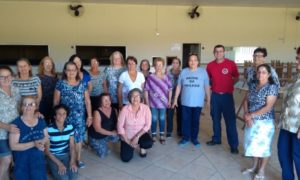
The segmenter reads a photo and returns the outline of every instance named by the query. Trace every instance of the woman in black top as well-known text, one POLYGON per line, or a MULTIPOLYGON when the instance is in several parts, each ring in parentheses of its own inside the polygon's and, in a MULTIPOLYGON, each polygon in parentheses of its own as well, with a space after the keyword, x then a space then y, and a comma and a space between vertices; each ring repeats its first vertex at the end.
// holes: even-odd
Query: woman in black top
POLYGON ((119 141, 119 137, 116 130, 117 118, 117 111, 111 107, 111 98, 109 94, 107 93, 102 93, 99 98, 100 104, 100 105, 93 113, 93 122, 91 128, 89 129, 90 143, 92 147, 96 152, 99 157, 102 158, 106 157, 109 153, 110 151, 107 144, 109 142, 117 142, 119 141))

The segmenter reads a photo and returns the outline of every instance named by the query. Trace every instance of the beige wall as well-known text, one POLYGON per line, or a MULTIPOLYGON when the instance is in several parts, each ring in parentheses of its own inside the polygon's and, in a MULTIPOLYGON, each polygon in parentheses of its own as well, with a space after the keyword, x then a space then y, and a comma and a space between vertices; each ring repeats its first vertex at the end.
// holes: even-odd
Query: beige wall
POLYGON ((300 9, 268 8, 224 7, 204 7, 200 8, 201 16, 198 20, 191 20, 187 15, 187 11, 191 8, 186 6, 158 6, 158 30, 161 34, 156 37, 155 30, 155 18, 156 6, 144 5, 121 5, 99 4, 84 4, 85 11, 82 17, 78 18, 72 17, 68 12, 66 3, 9 2, 0 2, 0 44, 44 44, 49 45, 50 54, 60 66, 75 50, 70 47, 74 45, 123 45, 127 47, 127 55, 135 55, 138 59, 145 58, 150 58, 153 56, 182 56, 182 51, 172 51, 171 46, 175 43, 201 43, 205 48, 202 52, 201 58, 203 62, 208 62, 213 58, 212 53, 212 49, 214 45, 220 43, 226 46, 263 46, 268 48, 269 52, 269 59, 280 59, 284 61, 293 61, 295 56, 294 46, 295 47, 300 45, 300 21, 295 20, 296 14, 300 9))

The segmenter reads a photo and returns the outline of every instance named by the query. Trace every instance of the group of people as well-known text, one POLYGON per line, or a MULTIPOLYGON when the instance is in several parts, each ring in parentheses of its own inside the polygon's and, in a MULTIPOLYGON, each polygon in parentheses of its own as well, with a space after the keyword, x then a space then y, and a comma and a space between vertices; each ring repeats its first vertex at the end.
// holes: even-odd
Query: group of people
MULTIPOLYGON (((235 108, 233 95, 234 85, 239 79, 238 69, 234 61, 225 58, 225 49, 223 45, 216 45, 213 52, 215 59, 209 63, 205 69, 200 66, 200 61, 197 54, 190 54, 187 61, 187 68, 181 69, 181 61, 177 58, 173 58, 171 68, 166 68, 164 58, 156 58, 153 65, 155 72, 151 73, 149 60, 141 60, 139 72, 137 68, 138 62, 134 56, 128 56, 125 61, 122 54, 116 50, 110 57, 110 64, 102 73, 99 68, 100 62, 97 57, 90 58, 90 71, 84 70, 81 58, 77 55, 72 55, 64 65, 61 79, 57 75, 54 62, 50 57, 46 57, 41 60, 38 74, 34 77, 29 59, 22 58, 17 61, 17 74, 15 78, 12 70, 7 66, 0 66, 0 179, 9 179, 9 168, 13 159, 14 164, 13 175, 15 179, 46 179, 46 163, 55 179, 75 179, 79 168, 86 167, 81 156, 83 144, 86 140, 100 158, 106 157, 110 152, 108 142, 120 143, 120 157, 123 162, 128 162, 133 158, 134 150, 138 148, 140 157, 147 157, 147 150, 157 141, 164 145, 167 137, 173 136, 173 116, 176 108, 177 134, 181 138, 178 145, 184 148, 190 141, 196 149, 201 147, 198 139, 201 111, 205 106, 209 107, 213 124, 213 134, 211 140, 205 144, 212 146, 221 144, 221 120, 223 115, 225 122, 228 142, 231 154, 239 154, 238 147, 239 143, 236 122, 235 108)), ((244 170, 242 174, 255 173, 254 179, 264 179, 264 171, 271 153, 271 147, 275 129, 274 105, 279 94, 280 88, 279 80, 275 70, 264 62, 268 52, 263 48, 257 48, 254 52, 254 66, 247 69, 246 78, 249 90, 244 100, 245 124, 244 146, 245 156, 253 157, 253 167, 244 170)), ((300 174, 300 162, 298 149, 300 140, 299 97, 299 74, 286 90, 286 97, 280 119, 280 134, 278 142, 278 151, 282 172, 282 179, 294 179, 293 168, 295 162, 298 178, 300 174)), ((298 48, 296 59, 300 70, 300 48, 298 48)))

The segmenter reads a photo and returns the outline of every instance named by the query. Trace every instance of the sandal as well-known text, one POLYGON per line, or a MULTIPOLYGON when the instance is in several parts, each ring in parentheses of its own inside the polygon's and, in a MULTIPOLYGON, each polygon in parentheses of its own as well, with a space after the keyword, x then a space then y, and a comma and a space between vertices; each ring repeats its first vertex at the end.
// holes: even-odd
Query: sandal
POLYGON ((163 145, 167 144, 166 143, 164 138, 162 136, 160 139, 160 143, 163 145))
POLYGON ((246 169, 242 171, 242 173, 243 175, 255 173, 255 170, 251 168, 247 169, 246 169))
POLYGON ((260 175, 256 174, 254 178, 254 180, 264 180, 265 178, 265 176, 264 175, 260 175))
POLYGON ((140 155, 139 153, 140 157, 145 158, 147 155, 146 149, 144 154, 143 152, 142 154, 142 150, 140 150, 140 155))

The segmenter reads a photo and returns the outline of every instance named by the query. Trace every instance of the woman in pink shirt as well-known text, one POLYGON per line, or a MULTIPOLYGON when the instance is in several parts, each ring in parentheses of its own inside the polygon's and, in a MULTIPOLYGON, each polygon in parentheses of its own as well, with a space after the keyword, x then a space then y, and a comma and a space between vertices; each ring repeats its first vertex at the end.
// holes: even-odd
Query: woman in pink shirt
POLYGON ((128 94, 129 104, 123 107, 119 115, 118 120, 117 129, 118 127, 118 133, 121 137, 121 149, 120 154, 122 162, 129 162, 133 157, 134 149, 140 147, 140 157, 146 157, 146 149, 151 148, 153 144, 152 139, 148 132, 151 126, 151 113, 149 108, 146 104, 141 103, 143 99, 143 95, 142 91, 137 88, 133 88, 128 94))

